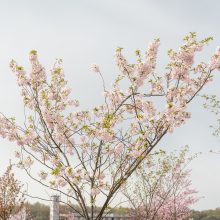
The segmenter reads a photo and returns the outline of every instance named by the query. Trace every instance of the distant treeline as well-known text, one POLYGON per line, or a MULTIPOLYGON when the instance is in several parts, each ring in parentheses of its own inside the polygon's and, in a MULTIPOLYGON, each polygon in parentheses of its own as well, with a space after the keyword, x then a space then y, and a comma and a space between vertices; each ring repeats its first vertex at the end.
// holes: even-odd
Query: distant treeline
POLYGON ((220 220, 220 208, 216 208, 215 210, 211 210, 197 211, 192 211, 191 218, 193 218, 193 220, 220 220))
MULTIPOLYGON (((38 203, 31 204, 27 204, 27 206, 29 209, 34 220, 48 220, 49 218, 49 206, 36 202, 38 203)), ((220 208, 216 208, 218 209, 213 210, 195 211, 193 210, 191 215, 189 219, 191 218, 194 220, 220 220, 220 208)), ((128 209, 126 208, 120 207, 116 209, 113 209, 113 212, 116 213, 124 214, 128 212, 128 209)), ((65 206, 61 206, 60 208, 60 212, 63 213, 67 212, 70 210, 65 206)))
MULTIPOLYGON (((50 210, 49 206, 45 205, 41 203, 38 202, 33 204, 27 203, 26 206, 30 211, 31 215, 32 216, 34 220, 48 220, 49 218, 50 210)), ((120 207, 119 208, 115 208, 111 210, 113 211, 111 212, 119 214, 124 214, 128 213, 128 208, 120 207)), ((69 213, 70 210, 71 209, 66 206, 62 205, 60 205, 60 213, 69 213)), ((75 206, 75 209, 77 209, 77 206, 75 206)), ((99 209, 98 207, 97 209, 99 209)))

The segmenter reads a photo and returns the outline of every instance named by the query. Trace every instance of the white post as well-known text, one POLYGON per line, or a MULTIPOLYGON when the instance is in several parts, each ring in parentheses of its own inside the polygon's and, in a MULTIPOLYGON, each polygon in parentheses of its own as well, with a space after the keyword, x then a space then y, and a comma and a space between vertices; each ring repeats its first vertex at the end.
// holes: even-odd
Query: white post
POLYGON ((50 220, 59 220, 59 196, 57 195, 53 195, 52 197, 51 195, 51 199, 50 214, 50 220))

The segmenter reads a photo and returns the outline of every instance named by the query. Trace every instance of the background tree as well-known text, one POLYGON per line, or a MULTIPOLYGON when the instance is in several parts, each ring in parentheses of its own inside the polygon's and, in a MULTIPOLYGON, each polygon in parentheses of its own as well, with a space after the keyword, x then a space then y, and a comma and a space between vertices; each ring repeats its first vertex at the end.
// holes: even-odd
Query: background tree
POLYGON ((122 47, 116 50, 115 58, 119 73, 111 89, 107 88, 99 67, 95 64, 91 67, 101 78, 103 83, 104 97, 103 104, 95 107, 91 110, 76 110, 80 102, 70 98, 70 90, 65 79, 61 60, 57 60, 51 71, 51 76, 47 76, 45 69, 39 62, 36 51, 30 51, 31 72, 27 74, 22 66, 19 66, 13 59, 10 65, 17 78, 18 86, 20 87, 25 109, 25 117, 24 126, 18 125, 14 118, 9 118, 2 114, 0 118, 0 136, 16 143, 21 148, 15 153, 19 160, 18 165, 26 171, 29 176, 43 185, 58 192, 62 195, 62 201, 70 205, 76 203, 81 207, 77 212, 86 219, 93 219, 100 220, 116 196, 120 188, 141 163, 151 152, 165 135, 186 122, 191 117, 186 107, 212 78, 212 72, 220 66, 220 56, 219 51, 213 56, 208 64, 203 62, 193 66, 195 54, 203 48, 212 38, 208 38, 198 41, 194 32, 184 38, 184 43, 178 51, 168 50, 169 61, 163 74, 156 73, 156 64, 158 48, 160 43, 158 39, 149 44, 144 56, 136 50, 137 62, 130 64, 122 54, 122 47), (37 176, 31 168, 34 162, 38 163, 38 167, 42 167, 37 176), (97 201, 103 201, 100 211, 95 213, 97 201))
POLYGON ((194 204, 197 200, 196 195, 195 197, 196 191, 191 187, 190 170, 187 170, 187 166, 193 157, 187 157, 187 148, 184 148, 179 155, 172 153, 168 155, 164 153, 162 154, 150 156, 147 161, 143 162, 133 175, 131 179, 126 182, 123 193, 128 199, 131 209, 131 216, 138 220, 142 220, 146 219, 151 220, 182 220, 189 216, 190 212, 190 205, 194 204))
MULTIPOLYGON (((215 115, 217 119, 215 124, 210 126, 212 128, 213 132, 212 134, 216 137, 219 137, 220 133, 220 102, 217 96, 218 95, 203 95, 202 97, 205 99, 204 108, 208 109, 209 111, 215 115)), ((211 150, 211 152, 218 153, 220 154, 220 150, 215 152, 211 150)))
POLYGON ((12 171, 12 165, 8 166, 5 172, 0 178, 0 219, 3 220, 8 220, 11 215, 16 212, 19 212, 23 206, 24 198, 23 194, 21 192, 22 186, 20 182, 16 179, 13 172, 12 171))
POLYGON ((196 211, 192 211, 192 215, 191 213, 189 220, 191 218, 193 218, 193 220, 220 220, 220 208, 216 208, 215 210, 210 210, 196 211))

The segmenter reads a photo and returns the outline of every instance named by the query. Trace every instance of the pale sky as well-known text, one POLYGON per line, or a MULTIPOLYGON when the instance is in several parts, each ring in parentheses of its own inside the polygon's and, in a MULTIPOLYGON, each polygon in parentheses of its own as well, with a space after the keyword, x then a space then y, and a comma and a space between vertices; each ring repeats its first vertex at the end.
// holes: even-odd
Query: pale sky
MULTIPOLYGON (((177 49, 183 37, 190 31, 196 31, 199 37, 213 36, 214 40, 198 57, 206 61, 215 50, 216 46, 220 45, 220 31, 219 27, 220 15, 220 1, 216 0, 140 0, 53 0, 41 0, 35 1, 31 0, 7 1, 0 0, 0 104, 0 111, 9 116, 14 116, 21 122, 23 117, 23 107, 15 79, 9 68, 9 63, 12 58, 18 61, 21 65, 28 66, 28 54, 31 49, 37 49, 42 62, 49 70, 56 58, 63 58, 66 76, 73 90, 72 95, 81 100, 81 105, 88 108, 102 101, 102 89, 100 81, 89 69, 91 63, 99 63, 108 86, 112 82, 117 72, 113 57, 115 48, 119 46, 125 48, 125 52, 130 59, 134 58, 133 54, 137 48, 144 51, 149 41, 161 37, 161 45, 159 55, 158 71, 162 71, 167 60, 166 53, 169 48, 177 49)), ((193 207, 197 209, 207 209, 220 207, 220 155, 208 153, 210 149, 220 149, 220 142, 212 136, 209 125, 215 123, 215 117, 202 108, 202 100, 197 99, 190 107, 192 114, 192 119, 185 125, 164 139, 160 146, 164 146, 168 149, 177 149, 182 146, 188 144, 192 152, 202 151, 204 153, 191 164, 193 185, 199 192, 199 196, 204 197, 193 207)), ((9 159, 14 157, 13 153, 16 147, 11 143, 0 140, 1 157, 0 168, 2 172, 8 163, 9 159)), ((17 177, 23 181, 29 183, 29 189, 33 195, 41 195, 45 197, 45 191, 36 184, 30 183, 26 176, 18 172, 17 177)), ((216 72, 215 80, 207 86, 203 93, 219 94, 220 73, 216 72)))

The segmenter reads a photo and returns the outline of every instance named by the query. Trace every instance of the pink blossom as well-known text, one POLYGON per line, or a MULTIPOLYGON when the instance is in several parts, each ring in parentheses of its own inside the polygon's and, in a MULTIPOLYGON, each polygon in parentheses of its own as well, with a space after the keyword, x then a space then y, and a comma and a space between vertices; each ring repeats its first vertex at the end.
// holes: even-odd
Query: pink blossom
POLYGON ((46 172, 42 171, 40 171, 39 176, 41 180, 46 180, 46 179, 48 175, 46 172))
POLYGON ((100 71, 99 66, 96 64, 92 64, 91 66, 91 70, 97 73, 101 72, 100 71))

